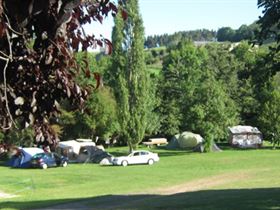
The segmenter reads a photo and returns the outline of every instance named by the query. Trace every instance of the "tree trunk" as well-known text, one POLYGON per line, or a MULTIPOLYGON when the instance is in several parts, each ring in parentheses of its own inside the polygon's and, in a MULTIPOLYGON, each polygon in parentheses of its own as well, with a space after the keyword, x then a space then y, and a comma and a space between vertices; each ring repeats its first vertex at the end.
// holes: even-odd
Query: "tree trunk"
POLYGON ((136 150, 137 150, 137 144, 134 144, 130 142, 128 142, 129 150, 130 153, 136 150))
POLYGON ((272 137, 273 147, 273 149, 276 149, 276 142, 274 138, 275 137, 272 137))
POLYGON ((128 141, 129 153, 133 152, 133 148, 131 142, 128 141))

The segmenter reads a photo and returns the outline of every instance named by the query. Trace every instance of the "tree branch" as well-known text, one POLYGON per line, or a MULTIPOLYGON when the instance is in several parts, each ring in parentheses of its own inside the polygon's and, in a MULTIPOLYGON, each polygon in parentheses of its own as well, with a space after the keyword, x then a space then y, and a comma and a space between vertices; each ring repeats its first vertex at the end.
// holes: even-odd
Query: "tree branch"
MULTIPOLYGON (((13 60, 12 51, 12 46, 9 33, 7 29, 6 32, 7 40, 9 47, 9 55, 7 55, 3 52, 0 51, 2 55, 5 55, 5 57, 0 56, 0 59, 6 62, 5 66, 4 67, 3 73, 4 85, 4 96, 7 112, 12 123, 9 127, 5 128, 1 127, 4 129, 10 129, 13 123, 14 124, 16 128, 17 127, 14 121, 9 108, 9 104, 7 94, 7 85, 6 72, 9 62, 13 60)), ((8 22, 8 19, 6 15, 7 20, 8 22)))

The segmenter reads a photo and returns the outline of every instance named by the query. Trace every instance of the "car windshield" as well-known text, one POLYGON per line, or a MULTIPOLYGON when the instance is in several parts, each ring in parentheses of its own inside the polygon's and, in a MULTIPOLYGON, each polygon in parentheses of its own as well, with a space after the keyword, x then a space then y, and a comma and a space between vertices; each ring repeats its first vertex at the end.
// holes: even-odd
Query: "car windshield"
POLYGON ((39 153, 35 155, 34 154, 33 158, 43 158, 45 155, 45 153, 39 153))

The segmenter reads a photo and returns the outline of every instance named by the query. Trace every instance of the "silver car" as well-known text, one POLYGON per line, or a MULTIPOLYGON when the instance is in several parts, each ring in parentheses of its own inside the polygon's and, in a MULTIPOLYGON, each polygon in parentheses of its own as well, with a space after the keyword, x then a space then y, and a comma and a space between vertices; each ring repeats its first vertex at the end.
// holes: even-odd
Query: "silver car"
POLYGON ((115 165, 120 165, 125 166, 135 164, 147 164, 151 165, 155 162, 159 161, 159 157, 157 153, 153 153, 148 151, 140 150, 142 151, 134 151, 130 154, 127 156, 115 157, 112 162, 114 166, 115 165))

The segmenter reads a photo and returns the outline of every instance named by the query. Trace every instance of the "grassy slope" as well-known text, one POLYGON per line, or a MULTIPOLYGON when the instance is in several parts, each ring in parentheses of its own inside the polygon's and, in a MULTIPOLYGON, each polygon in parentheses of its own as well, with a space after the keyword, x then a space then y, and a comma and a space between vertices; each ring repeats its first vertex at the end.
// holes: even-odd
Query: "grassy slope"
MULTIPOLYGON (((7 167, 0 167, 0 191, 20 195, 15 198, 0 200, 0 209, 7 208, 17 209, 46 206, 52 204, 83 198, 91 198, 97 196, 132 193, 133 192, 143 192, 143 189, 147 190, 160 187, 165 187, 174 185, 221 174, 238 174, 246 172, 247 175, 237 180, 210 187, 218 191, 209 191, 193 193, 178 194, 176 198, 171 196, 162 196, 154 198, 148 197, 144 199, 154 199, 154 202, 150 202, 148 206, 142 202, 136 209, 156 208, 171 207, 182 208, 192 203, 194 209, 199 208, 200 204, 209 206, 222 203, 237 208, 239 204, 235 203, 237 198, 244 202, 251 196, 253 200, 261 202, 256 196, 264 197, 268 195, 271 202, 280 198, 279 194, 280 183, 279 174, 280 170, 279 157, 279 151, 273 150, 224 151, 220 153, 202 154, 189 153, 178 151, 157 150, 161 158, 160 162, 152 166, 147 166, 143 165, 139 166, 119 167, 102 167, 98 165, 90 164, 73 164, 66 168, 56 168, 44 170, 34 169, 11 169, 7 167), (245 195, 246 198, 241 199, 240 193, 245 195), (221 199, 220 195, 225 195, 225 200, 221 199), (214 200, 214 196, 218 201, 211 201, 206 198, 214 200), (229 188, 233 190, 219 190, 216 189, 230 189, 229 188), (244 189, 242 192, 234 189, 244 189), (205 199, 205 202, 200 202, 200 199, 205 199), (268 188, 262 190, 258 188, 268 188), (247 189, 256 189, 251 191, 247 189)), ((113 149, 112 152, 119 154, 123 153, 124 149, 113 149)), ((272 204, 280 207, 280 203, 272 204)))

